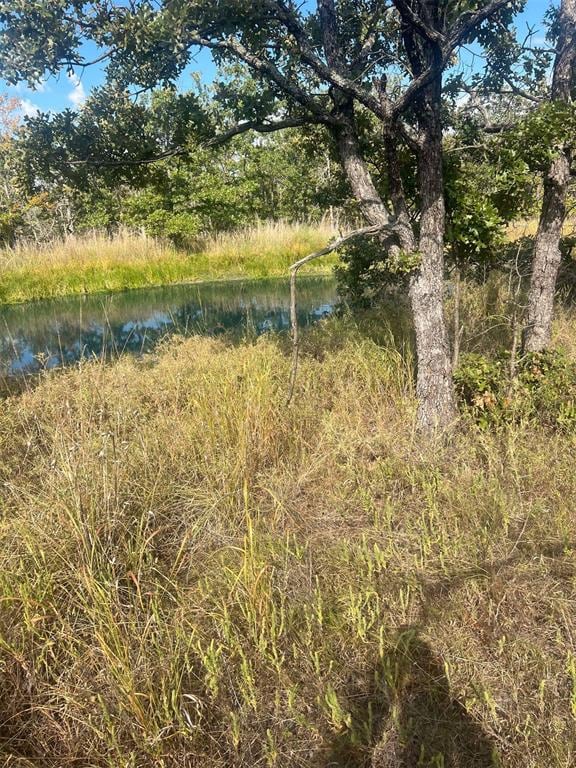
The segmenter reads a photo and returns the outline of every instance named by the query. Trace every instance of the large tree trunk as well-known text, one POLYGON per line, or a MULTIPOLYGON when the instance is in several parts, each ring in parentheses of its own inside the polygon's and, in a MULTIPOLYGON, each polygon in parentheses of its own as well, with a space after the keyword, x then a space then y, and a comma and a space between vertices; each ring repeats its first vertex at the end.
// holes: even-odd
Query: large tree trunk
MULTIPOLYGON (((443 256, 445 219, 444 208, 442 162, 442 131, 440 114, 441 80, 440 74, 427 89, 421 103, 426 113, 419 167, 422 209, 419 249, 422 253, 422 262, 415 276, 411 278, 409 292, 416 337, 418 410, 417 423, 420 430, 427 432, 448 427, 455 420, 456 410, 448 338, 443 309, 443 256)), ((394 222, 376 188, 361 153, 355 128, 353 100, 339 89, 332 89, 332 96, 335 108, 343 123, 333 131, 345 174, 364 216, 370 224, 380 226, 393 225, 394 233, 382 233, 382 250, 394 248, 412 252, 416 251, 416 237, 408 215, 398 164, 393 125, 385 125, 390 193, 394 209, 394 222)), ((330 64, 340 70, 343 66, 338 45, 337 22, 333 0, 320 0, 319 7, 324 51, 330 64)))
POLYGON ((417 356, 417 394, 419 403, 418 424, 424 430, 444 429, 454 421, 457 413, 452 376, 450 349, 444 311, 444 254, 445 208, 443 186, 442 147, 442 129, 440 111, 440 81, 432 83, 422 101, 421 124, 422 143, 419 154, 419 186, 421 206, 420 230, 418 248, 421 258, 420 268, 411 278, 409 292, 415 328, 417 356))
MULTIPOLYGON (((442 165, 442 136, 439 115, 435 110, 431 124, 430 135, 423 145, 420 160, 420 181, 422 202, 419 247, 422 257, 420 269, 411 280, 409 292, 416 339, 418 413, 417 420, 418 428, 425 432, 447 428, 456 418, 456 410, 448 338, 443 306, 443 281, 444 209, 442 165)), ((348 181, 365 217, 371 225, 384 225, 390 223, 390 215, 375 187, 359 149, 356 135, 351 121, 335 133, 340 156, 348 181)), ((399 193, 395 205, 395 233, 403 250, 416 251, 416 240, 402 207, 402 198, 399 193)), ((390 248, 391 243, 383 241, 383 248, 390 248)))
MULTIPOLYGON (((557 277, 561 260, 560 243, 566 215, 566 200, 570 178, 570 149, 561 147, 557 156, 553 159, 545 176, 542 207, 534 249, 526 325, 524 332, 523 349, 527 352, 541 351, 549 346, 551 338, 554 301, 557 277)), ((555 60, 551 96, 553 101, 571 102, 574 85, 574 71, 576 64, 576 0, 562 0, 559 19, 560 29, 557 54, 555 60)))

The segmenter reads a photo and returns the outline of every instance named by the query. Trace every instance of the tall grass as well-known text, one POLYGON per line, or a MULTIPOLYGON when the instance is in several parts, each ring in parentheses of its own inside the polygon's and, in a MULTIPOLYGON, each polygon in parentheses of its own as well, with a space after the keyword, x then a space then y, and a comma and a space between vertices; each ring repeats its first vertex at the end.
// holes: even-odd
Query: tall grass
MULTIPOLYGON (((328 224, 313 225, 277 223, 259 223, 250 229, 204 238, 195 249, 180 249, 152 238, 122 230, 110 239, 100 235, 71 236, 63 240, 44 245, 24 244, 0 252, 0 304, 47 298, 71 294, 90 293, 204 280, 270 277, 285 275, 288 267, 293 261, 325 245, 334 233, 328 224)), ((308 267, 311 272, 326 271, 333 258, 308 267)))
MULTIPOLYGON (((507 229, 507 235, 510 241, 514 241, 528 237, 534 237, 538 229, 538 218, 532 218, 530 219, 518 220, 511 223, 507 229)), ((570 216, 566 221, 563 230, 564 236, 573 235, 576 231, 576 219, 570 216)))
POLYGON ((295 403, 285 406, 290 359, 281 339, 266 338, 237 347, 212 339, 176 340, 145 360, 121 359, 110 367, 89 363, 63 373, 46 375, 37 388, 5 402, 0 414, 0 757, 10 766, 202 767, 423 766, 536 768, 574 765, 576 750, 575 494, 574 438, 526 424, 489 432, 463 427, 447 446, 424 446, 412 431, 414 409, 409 351, 400 354, 386 329, 332 319, 306 336, 295 403))

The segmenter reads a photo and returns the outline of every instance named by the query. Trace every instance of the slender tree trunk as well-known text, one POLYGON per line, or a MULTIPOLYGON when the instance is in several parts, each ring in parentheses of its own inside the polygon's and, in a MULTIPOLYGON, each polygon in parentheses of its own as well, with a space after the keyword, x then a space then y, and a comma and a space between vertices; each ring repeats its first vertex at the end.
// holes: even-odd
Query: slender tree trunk
POLYGON ((452 362, 453 371, 457 368, 459 362, 461 338, 463 329, 460 322, 461 298, 461 294, 462 284, 460 267, 456 265, 453 284, 454 288, 453 329, 452 362))
POLYGON ((417 394, 419 403, 418 420, 419 427, 426 432, 445 428, 455 421, 457 412, 455 400, 449 342, 444 312, 444 247, 445 209, 443 189, 442 148, 442 132, 440 114, 440 83, 433 83, 425 100, 426 113, 421 117, 423 138, 419 160, 419 182, 421 201, 421 213, 418 249, 421 257, 420 269, 411 277, 409 292, 415 329, 417 358, 417 394))
MULTIPOLYGON (((552 161, 545 177, 542 207, 534 249, 526 325, 524 332, 523 349, 526 353, 541 351, 549 346, 551 338, 555 291, 558 272, 561 260, 560 242, 566 215, 566 201, 570 177, 571 158, 569 148, 563 147, 552 161)), ((557 54, 555 60, 551 95, 552 101, 572 102, 572 89, 575 85, 576 49, 576 0, 562 0, 559 19, 560 29, 557 54)))
POLYGON ((566 199, 570 175, 570 160, 563 151, 553 161, 545 179, 542 208, 534 249, 528 304, 527 322, 524 334, 523 349, 527 352, 535 352, 544 350, 549 346, 551 338, 556 282, 561 260, 560 242, 566 214, 566 199))

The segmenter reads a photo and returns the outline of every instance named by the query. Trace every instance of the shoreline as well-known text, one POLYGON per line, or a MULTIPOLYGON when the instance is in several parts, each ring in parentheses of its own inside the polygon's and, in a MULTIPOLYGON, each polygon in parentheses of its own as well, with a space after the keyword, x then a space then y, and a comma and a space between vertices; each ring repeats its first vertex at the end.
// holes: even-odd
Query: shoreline
MULTIPOLYGON (((334 235, 333 230, 320 226, 280 224, 256 226, 250 230, 216 236, 207 241, 203 249, 195 252, 180 250, 159 241, 124 234, 110 240, 96 235, 89 237, 73 237, 46 247, 20 247, 11 252, 0 253, 0 307, 59 298, 121 292, 181 285, 283 278, 289 279, 289 268, 294 262, 324 246, 334 235)), ((322 261, 303 268, 303 274, 327 275, 338 260, 336 254, 329 254, 322 261)))
MULTIPOLYGON (((78 291, 69 291, 7 301, 0 298, 0 311, 5 307, 13 307, 35 303, 48 302, 53 300, 77 298, 102 295, 119 294, 130 292, 168 288, 190 285, 203 285, 229 283, 254 282, 259 282, 285 279, 289 281, 290 276, 288 271, 284 274, 280 273, 268 274, 258 276, 250 275, 237 275, 186 279, 167 282, 153 282, 123 287, 105 287, 101 289, 78 291)), ((334 262, 326 266, 320 267, 310 266, 301 268, 300 272, 301 276, 330 278, 333 273, 334 262)), ((0 272, 0 283, 3 278, 0 272)))

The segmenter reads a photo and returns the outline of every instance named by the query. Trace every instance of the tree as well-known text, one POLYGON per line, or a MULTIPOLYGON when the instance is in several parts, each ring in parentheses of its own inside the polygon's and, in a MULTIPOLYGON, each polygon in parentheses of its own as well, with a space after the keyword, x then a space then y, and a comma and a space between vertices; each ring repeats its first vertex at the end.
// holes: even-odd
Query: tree
POLYGON ((81 41, 88 38, 103 49, 99 60, 108 59, 108 79, 119 87, 151 88, 159 84, 173 84, 198 46, 212 50, 216 59, 243 62, 261 83, 258 97, 251 100, 248 114, 239 104, 239 123, 225 131, 225 138, 249 130, 267 132, 313 124, 325 126, 334 140, 346 178, 368 224, 377 231, 384 258, 391 253, 409 266, 409 295, 415 330, 417 361, 418 426, 425 431, 448 427, 456 413, 448 336, 443 310, 445 209, 443 175, 443 121, 441 105, 443 75, 464 43, 491 41, 486 27, 491 23, 507 28, 522 0, 473 0, 464 3, 447 0, 319 0, 315 12, 290 0, 232 0, 226 3, 134 0, 128 7, 104 0, 89 3, 14 0, 0 3, 0 64, 4 77, 13 82, 23 77, 32 82, 63 67, 86 66, 81 56, 81 41), (373 118, 386 153, 388 198, 380 196, 361 150, 360 138, 369 117, 373 118), (398 152, 401 145, 409 147, 417 162, 417 216, 411 215, 399 171, 398 152))
POLYGON ((23 209, 22 200, 14 186, 14 168, 13 157, 14 135, 20 121, 20 102, 16 99, 5 94, 0 94, 0 170, 2 178, 0 185, 0 244, 12 244, 15 234, 22 219, 23 209))
POLYGON ((555 142, 549 145, 550 156, 545 170, 542 206, 534 247, 526 326, 524 332, 523 347, 526 352, 539 352, 549 346, 551 337, 554 301, 557 278, 561 260, 560 242, 566 215, 566 202, 574 159, 576 126, 576 0, 562 0, 557 20, 557 52, 555 57, 549 103, 537 117, 546 123, 545 129, 556 128, 555 142))
MULTIPOLYGON (((328 207, 341 207, 346 197, 338 167, 331 159, 331 148, 316 125, 305 132, 278 132, 256 137, 247 133, 211 147, 212 126, 225 121, 228 85, 249 90, 250 83, 236 73, 232 84, 224 77, 208 89, 201 99, 193 94, 179 95, 170 90, 157 90, 135 103, 128 94, 108 88, 96 88, 79 110, 31 116, 19 130, 12 146, 21 187, 30 199, 41 195, 54 202, 66 200, 71 214, 69 224, 76 231, 95 228, 110 231, 121 224, 184 244, 197 235, 250 225, 256 219, 319 220, 328 207), (169 148, 178 146, 181 151, 175 155, 169 148), (166 159, 157 160, 166 151, 166 159)), ((37 233, 29 232, 27 217, 19 231, 24 236, 37 233)))

